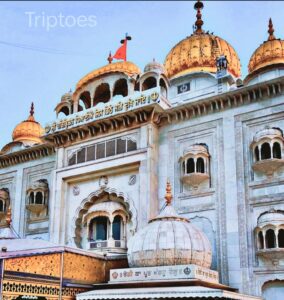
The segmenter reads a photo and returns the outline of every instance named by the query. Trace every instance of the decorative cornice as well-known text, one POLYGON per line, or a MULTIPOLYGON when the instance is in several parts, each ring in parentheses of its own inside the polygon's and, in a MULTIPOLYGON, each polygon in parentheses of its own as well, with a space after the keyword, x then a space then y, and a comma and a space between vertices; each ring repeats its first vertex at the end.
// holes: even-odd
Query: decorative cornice
POLYGON ((268 99, 271 97, 283 94, 284 84, 284 75, 282 77, 253 85, 240 88, 210 97, 176 106, 167 110, 157 118, 158 120, 157 125, 162 126, 166 124, 169 124, 213 113, 218 112, 248 104, 268 99))
POLYGON ((63 131, 53 133, 48 135, 44 137, 45 140, 52 143, 57 147, 65 146, 76 142, 81 140, 85 140, 93 137, 102 135, 112 131, 117 131, 129 128, 133 129, 147 123, 152 122, 156 123, 158 117, 163 110, 155 104, 144 108, 140 108, 134 111, 130 111, 123 115, 113 116, 108 117, 103 119, 94 121, 74 128, 70 128, 63 131))
MULTIPOLYGON (((82 140, 86 140, 89 138, 106 134, 112 131, 119 131, 139 127, 150 122, 154 123, 158 126, 164 126, 168 124, 179 122, 201 116, 252 103, 264 100, 274 96, 282 94, 284 89, 284 76, 272 80, 240 88, 220 94, 198 100, 194 102, 185 103, 177 106, 163 109, 157 105, 151 105, 138 108, 134 111, 129 111, 122 115, 112 116, 106 118, 83 124, 83 125, 46 135, 44 139, 58 147, 69 145, 82 140)), ((169 103, 166 99, 162 101, 169 103)))
POLYGON ((41 145, 33 146, 29 148, 14 152, 13 153, 5 154, 0 155, 0 169, 3 168, 10 167, 10 166, 38 159, 52 155, 55 153, 55 147, 52 145, 46 143, 41 145))

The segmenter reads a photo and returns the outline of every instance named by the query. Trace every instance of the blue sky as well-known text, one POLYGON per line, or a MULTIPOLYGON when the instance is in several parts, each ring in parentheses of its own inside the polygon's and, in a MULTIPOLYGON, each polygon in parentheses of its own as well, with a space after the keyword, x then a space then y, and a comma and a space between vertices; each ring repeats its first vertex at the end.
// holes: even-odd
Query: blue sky
MULTIPOLYGON (((192 32, 192 26, 195 21, 194 1, 145 2, 141 1, 125 2, 120 1, 106 2, 8 2, 0 2, 0 78, 1 103, 0 118, 0 148, 12 140, 11 135, 15 125, 27 118, 31 101, 35 101, 36 118, 43 126, 55 118, 54 108, 60 100, 62 94, 75 87, 77 81, 87 73, 107 63, 106 59, 110 50, 114 51, 119 47, 121 39, 127 31, 133 38, 128 47, 128 59, 136 63, 141 69, 154 58, 158 61, 163 62, 167 54, 174 45, 192 32), (77 27, 63 28, 58 26, 48 31, 44 26, 29 26, 29 19, 26 12, 33 12, 38 16, 57 16, 61 13, 65 17, 70 15, 76 17, 83 15, 88 16, 92 15, 96 17, 96 27, 77 27), (4 43, 26 45, 41 49, 56 49, 48 53, 9 46, 4 43), (56 54, 57 50, 63 54, 56 54)), ((269 16, 273 19, 276 37, 284 38, 284 28, 283 24, 284 2, 264 1, 205 1, 203 13, 204 29, 211 31, 230 42, 238 53, 241 60, 243 76, 247 74, 247 64, 252 53, 267 37, 267 28, 269 16)))

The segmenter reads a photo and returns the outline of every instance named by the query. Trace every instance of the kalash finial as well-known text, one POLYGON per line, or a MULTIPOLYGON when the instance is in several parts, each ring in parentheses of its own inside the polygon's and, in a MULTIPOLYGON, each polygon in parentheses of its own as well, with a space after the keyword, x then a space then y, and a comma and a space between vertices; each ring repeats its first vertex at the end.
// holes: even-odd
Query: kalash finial
POLYGON ((34 104, 32 101, 30 111, 30 116, 33 116, 34 114, 34 104))
POLYGON ((28 121, 35 121, 34 116, 34 103, 33 102, 31 103, 30 114, 28 118, 28 121))
POLYGON ((112 54, 111 56, 111 52, 110 50, 109 55, 107 59, 110 65, 112 63, 113 59, 112 54))
POLYGON ((171 185, 169 180, 167 180, 166 190, 165 201, 166 199, 166 204, 167 206, 171 205, 172 199, 172 192, 171 185))
POLYGON ((202 34, 204 31, 203 32, 202 27, 204 23, 202 19, 202 16, 201 11, 204 7, 203 2, 202 2, 199 0, 195 3, 194 7, 195 11, 196 9, 197 11, 196 17, 197 19, 195 23, 196 28, 195 33, 198 34, 202 34))
POLYGON ((268 40, 274 40, 276 39, 274 35, 274 30, 275 32, 273 24, 271 17, 269 20, 269 27, 268 25, 269 29, 268 31, 269 35, 268 40))

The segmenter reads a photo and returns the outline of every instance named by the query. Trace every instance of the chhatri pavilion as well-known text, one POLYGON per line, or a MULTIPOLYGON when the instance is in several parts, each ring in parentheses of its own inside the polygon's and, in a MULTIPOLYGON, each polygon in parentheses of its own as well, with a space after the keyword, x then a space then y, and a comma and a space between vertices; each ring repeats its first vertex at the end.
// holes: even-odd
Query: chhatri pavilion
POLYGON ((283 300, 284 288, 284 40, 280 39, 271 19, 268 23, 268 35, 262 27, 264 41, 256 49, 248 62, 248 75, 242 78, 240 57, 230 43, 205 29, 202 2, 198 0, 194 6, 196 17, 193 33, 179 42, 170 50, 163 64, 153 60, 142 68, 127 60, 126 53, 130 36, 126 35, 114 55, 110 54, 106 65, 91 72, 79 80, 73 92, 69 91, 54 103, 56 116, 48 124, 39 124, 36 117, 37 108, 32 105, 26 119, 15 127, 11 139, 0 151, 0 300, 38 299, 45 300, 172 299, 176 298, 193 299, 283 300))

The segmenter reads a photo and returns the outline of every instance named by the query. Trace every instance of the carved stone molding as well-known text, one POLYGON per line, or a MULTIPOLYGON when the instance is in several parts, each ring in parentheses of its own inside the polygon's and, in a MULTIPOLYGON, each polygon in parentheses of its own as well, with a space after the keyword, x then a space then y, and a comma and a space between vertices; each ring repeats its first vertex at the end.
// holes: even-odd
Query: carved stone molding
POLYGON ((183 175, 181 179, 183 183, 187 184, 191 186, 195 189, 198 189, 198 186, 203 182, 208 179, 209 179, 209 175, 204 173, 190 173, 192 174, 187 174, 183 175))
POLYGON ((252 167, 254 171, 264 173, 269 177, 272 177, 274 173, 275 172, 280 168, 284 166, 284 159, 269 159, 260 161, 254 163, 252 167))

